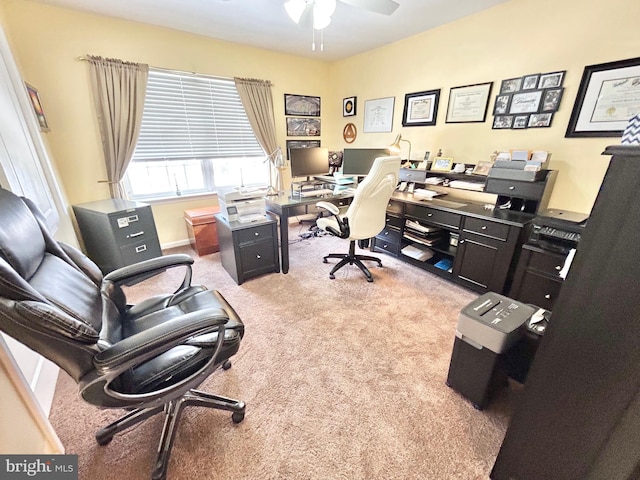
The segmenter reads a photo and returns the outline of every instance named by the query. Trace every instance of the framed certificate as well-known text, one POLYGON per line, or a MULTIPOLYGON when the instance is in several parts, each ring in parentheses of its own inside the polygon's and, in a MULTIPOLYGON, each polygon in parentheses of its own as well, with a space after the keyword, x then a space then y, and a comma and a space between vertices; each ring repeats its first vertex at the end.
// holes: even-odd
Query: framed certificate
POLYGON ((435 90, 418 92, 405 95, 405 101, 403 115, 403 126, 432 126, 436 124, 436 119, 440 93, 440 89, 435 90))
POLYGON ((460 123, 485 122, 489 98, 492 88, 493 82, 478 84, 460 87, 455 87, 450 89, 449 101, 447 111, 446 123, 460 123))

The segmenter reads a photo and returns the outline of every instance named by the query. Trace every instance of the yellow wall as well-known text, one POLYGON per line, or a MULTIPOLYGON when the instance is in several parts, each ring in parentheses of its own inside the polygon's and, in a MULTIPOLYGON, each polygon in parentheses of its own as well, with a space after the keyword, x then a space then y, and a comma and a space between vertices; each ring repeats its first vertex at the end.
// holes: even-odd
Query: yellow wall
MULTIPOLYGON (((640 14, 640 2, 625 0, 586 3, 576 0, 515 0, 377 50, 334 63, 316 61, 215 40, 162 28, 82 13, 24 0, 0 0, 5 12, 0 19, 26 81, 38 87, 52 132, 45 134, 69 200, 74 204, 108 197, 107 187, 96 182, 105 178, 100 141, 89 90, 87 65, 75 58, 86 53, 147 63, 153 66, 225 76, 242 76, 273 80, 279 143, 284 146, 286 138, 282 101, 284 92, 322 96, 322 146, 338 149, 348 146, 341 138, 346 119, 341 116, 342 97, 358 96, 358 116, 347 119, 357 124, 360 136, 352 146, 385 147, 399 133, 412 142, 414 159, 442 148, 445 154, 467 164, 485 160, 496 149, 525 148, 552 151, 551 167, 560 171, 550 204, 557 208, 589 212, 609 160, 599 155, 605 146, 619 142, 619 138, 565 139, 564 135, 584 66, 638 56, 640 49, 635 27, 640 14), (491 130, 493 102, 502 79, 534 73, 566 70, 564 96, 551 128, 515 130, 491 130), (450 87, 494 81, 487 122, 478 124, 445 124, 445 117, 450 87), (437 126, 431 127, 400 127, 405 93, 441 88, 437 126), (394 128, 392 133, 362 134, 364 100, 395 96, 394 128)), ((152 206, 162 244, 185 240, 186 231, 182 217, 182 210, 216 203, 214 198, 152 206)))

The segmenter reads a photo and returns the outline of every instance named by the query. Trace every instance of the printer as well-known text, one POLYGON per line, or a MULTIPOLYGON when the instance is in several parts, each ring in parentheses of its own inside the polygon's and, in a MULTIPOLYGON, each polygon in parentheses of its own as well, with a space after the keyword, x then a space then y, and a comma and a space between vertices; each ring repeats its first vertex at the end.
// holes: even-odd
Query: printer
POLYGON ((266 208, 265 197, 268 187, 229 187, 218 189, 218 199, 220 207, 220 213, 227 221, 237 221, 242 223, 246 223, 266 218, 266 208))

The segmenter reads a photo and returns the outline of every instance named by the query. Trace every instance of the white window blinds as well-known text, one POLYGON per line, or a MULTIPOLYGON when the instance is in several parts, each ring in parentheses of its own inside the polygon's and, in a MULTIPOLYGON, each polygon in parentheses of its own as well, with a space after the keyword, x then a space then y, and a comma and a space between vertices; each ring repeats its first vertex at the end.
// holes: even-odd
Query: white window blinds
POLYGON ((140 135, 132 162, 164 161, 169 160, 264 157, 264 153, 254 135, 239 97, 233 80, 186 73, 166 71, 150 68, 140 135))

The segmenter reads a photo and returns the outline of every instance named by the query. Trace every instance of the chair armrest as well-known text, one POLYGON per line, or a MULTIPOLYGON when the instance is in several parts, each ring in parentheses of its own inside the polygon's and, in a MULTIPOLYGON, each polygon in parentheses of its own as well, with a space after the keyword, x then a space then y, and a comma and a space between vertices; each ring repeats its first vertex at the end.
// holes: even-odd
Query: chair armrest
POLYGON ((183 254, 172 254, 153 258, 120 268, 113 271, 104 276, 104 280, 116 283, 121 283, 143 274, 151 273, 158 274, 169 268, 181 266, 190 266, 195 262, 189 255, 183 254))
POLYGON ((162 353, 176 346, 184 343, 192 337, 208 333, 218 332, 218 339, 224 336, 224 325, 229 319, 225 311, 220 308, 210 308, 189 313, 176 318, 129 337, 96 354, 94 358, 94 364, 99 374, 113 378, 121 373, 162 353))
POLYGON ((322 208, 326 210, 330 213, 336 216, 339 215, 340 211, 338 207, 335 205, 329 202, 323 201, 321 201, 316 203, 316 207, 322 208))

